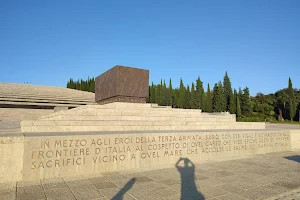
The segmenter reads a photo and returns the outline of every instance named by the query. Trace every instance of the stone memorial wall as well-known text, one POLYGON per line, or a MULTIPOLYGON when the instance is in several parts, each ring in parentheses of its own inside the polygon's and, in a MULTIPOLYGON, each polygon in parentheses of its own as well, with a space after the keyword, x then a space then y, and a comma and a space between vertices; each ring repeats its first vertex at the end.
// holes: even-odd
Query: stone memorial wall
POLYGON ((70 133, 64 134, 45 135, 37 134, 28 135, 25 139, 24 144, 24 153, 23 180, 34 180, 48 178, 113 171, 174 164, 181 157, 188 157, 194 162, 199 162, 207 160, 223 159, 232 157, 273 152, 291 150, 291 137, 289 131, 253 131, 203 132, 173 132, 165 133, 141 133, 137 134, 133 133, 129 134, 123 132, 111 134, 93 134, 89 133, 75 134, 70 133))

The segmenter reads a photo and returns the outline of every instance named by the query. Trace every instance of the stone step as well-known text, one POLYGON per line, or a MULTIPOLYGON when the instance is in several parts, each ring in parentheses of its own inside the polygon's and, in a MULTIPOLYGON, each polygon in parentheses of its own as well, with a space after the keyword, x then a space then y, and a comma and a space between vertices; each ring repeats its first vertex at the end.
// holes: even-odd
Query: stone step
POLYGON ((121 121, 109 120, 92 120, 86 121, 78 120, 68 121, 70 120, 65 121, 61 120, 26 120, 21 122, 21 126, 95 126, 93 125, 100 126, 188 126, 207 125, 211 125, 215 126, 222 125, 235 124, 235 122, 228 122, 206 121, 207 122, 200 121, 202 122, 196 121, 187 121, 183 122, 179 121, 158 121, 126 120, 121 121))
POLYGON ((48 125, 40 126, 21 126, 22 132, 80 132, 103 131, 144 131, 167 130, 183 130, 181 131, 188 130, 217 130, 240 129, 264 129, 264 124, 260 123, 250 123, 247 125, 235 123, 224 125, 196 125, 192 126, 160 125, 147 125, 141 126, 135 125, 131 126, 125 125, 113 125, 100 126, 102 125, 96 126, 95 125, 89 126, 80 126, 76 125, 62 126, 46 126, 48 125))
POLYGON ((16 102, 4 101, 0 101, 0 104, 5 105, 25 105, 40 106, 54 106, 52 107, 59 106, 75 107, 77 107, 82 105, 84 104, 66 104, 50 103, 42 103, 34 102, 36 103, 30 102, 16 102))
POLYGON ((22 120, 37 119, 42 116, 54 113, 54 110, 52 109, 32 109, 14 108, 0 108, 0 120, 22 120))
MULTIPOLYGON (((193 117, 189 116, 187 117, 178 115, 170 116, 145 116, 125 115, 117 115, 119 113, 115 113, 116 115, 82 115, 76 116, 75 120, 81 120, 85 121, 92 120, 132 120, 153 121, 220 121, 231 122, 235 122, 235 118, 225 118, 207 117, 209 116, 203 117, 193 117)), ((62 114, 61 115, 55 116, 53 117, 43 118, 40 120, 72 120, 74 119, 74 115, 70 115, 62 114)))
POLYGON ((0 96, 4 98, 4 97, 11 98, 26 98, 31 99, 29 98, 42 99, 59 99, 66 100, 73 99, 85 101, 91 101, 95 102, 95 99, 92 97, 94 96, 78 96, 70 94, 55 94, 57 95, 51 94, 48 95, 44 94, 39 95, 37 94, 33 94, 27 93, 29 94, 15 93, 17 94, 11 93, 0 93, 0 96))
POLYGON ((80 104, 84 105, 89 104, 96 104, 95 102, 85 101, 78 101, 71 99, 64 100, 54 99, 50 101, 49 99, 45 99, 27 98, 20 98, 0 97, 0 103, 4 101, 15 102, 32 102, 37 103, 35 102, 42 103, 47 103, 47 102, 63 104, 80 104))

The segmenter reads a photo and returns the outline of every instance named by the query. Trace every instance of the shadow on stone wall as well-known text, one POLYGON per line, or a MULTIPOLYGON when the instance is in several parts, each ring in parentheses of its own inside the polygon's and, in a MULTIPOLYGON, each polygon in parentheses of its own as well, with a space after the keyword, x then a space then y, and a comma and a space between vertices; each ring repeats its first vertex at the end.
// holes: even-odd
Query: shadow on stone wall
POLYGON ((132 187, 136 180, 136 178, 133 178, 129 180, 124 186, 112 199, 113 200, 123 200, 123 198, 126 192, 132 187))
POLYGON ((175 165, 181 176, 181 200, 193 199, 194 200, 203 200, 205 199, 203 195, 197 189, 197 187, 195 183, 195 165, 187 158, 180 158, 175 165), (180 161, 181 162, 183 161, 184 166, 179 166, 180 161))
POLYGON ((300 163, 300 155, 292 155, 294 156, 289 156, 283 158, 290 160, 300 163))

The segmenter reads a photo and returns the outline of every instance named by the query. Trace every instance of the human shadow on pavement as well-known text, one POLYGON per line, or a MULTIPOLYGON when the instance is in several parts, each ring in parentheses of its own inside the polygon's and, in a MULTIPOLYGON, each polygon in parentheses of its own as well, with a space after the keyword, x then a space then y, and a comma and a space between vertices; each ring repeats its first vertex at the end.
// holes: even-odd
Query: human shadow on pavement
POLYGON ((195 182, 195 165, 187 158, 180 158, 175 165, 181 176, 181 200, 203 200, 205 199, 203 195, 197 189, 195 182), (182 160, 184 163, 183 167, 181 166, 179 166, 179 164, 182 160))
POLYGON ((124 186, 111 200, 123 200, 123 197, 128 190, 130 190, 134 183, 135 183, 136 179, 137 178, 133 178, 129 180, 124 186))
POLYGON ((295 155, 291 156, 287 156, 283 158, 285 158, 289 160, 290 160, 300 163, 300 155, 295 155))

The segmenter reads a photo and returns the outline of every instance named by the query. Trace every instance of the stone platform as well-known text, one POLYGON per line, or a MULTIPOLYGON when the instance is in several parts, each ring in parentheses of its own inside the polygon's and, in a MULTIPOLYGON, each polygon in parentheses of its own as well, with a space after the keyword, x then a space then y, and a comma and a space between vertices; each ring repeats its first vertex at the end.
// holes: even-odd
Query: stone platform
MULTIPOLYGON (((199 110, 174 109, 150 104, 124 103, 116 102, 111 104, 82 106, 71 110, 64 110, 44 116, 37 120, 27 120, 21 122, 21 132, 16 133, 7 131, 0 134, 0 155, 2 159, 0 165, 0 182, 35 180, 57 178, 67 176, 109 172, 121 170, 130 170, 160 166, 164 166, 174 163, 181 157, 185 157, 197 162, 209 161, 221 159, 232 159, 237 157, 300 149, 300 129, 279 129, 269 130, 265 129, 265 123, 240 123, 235 121, 235 116, 227 113, 203 113, 199 110)), ((14 122, 10 125, 14 127, 14 122)))
POLYGON ((295 151, 290 151, 243 157, 239 159, 229 160, 222 160, 206 162, 195 162, 191 159, 195 167, 186 169, 176 168, 175 163, 164 169, 157 167, 151 169, 147 168, 125 171, 121 170, 108 173, 101 173, 90 175, 79 176, 75 174, 73 177, 63 177, 55 179, 42 180, 23 182, 13 182, 0 184, 0 196, 2 200, 28 199, 32 200, 43 199, 59 200, 63 199, 68 200, 83 200, 87 199, 92 200, 122 199, 131 200, 158 200, 162 199, 171 200, 187 199, 226 200, 248 200, 264 199, 273 200, 277 199, 283 200, 300 199, 300 150, 295 151))
POLYGON ((74 132, 97 131, 132 131, 181 130, 195 130, 238 129, 265 129, 265 123, 257 122, 236 122, 236 118, 234 114, 224 113, 202 113, 201 110, 185 109, 177 109, 165 106, 159 106, 155 104, 124 103, 117 102, 103 105, 91 105, 83 106, 70 110, 62 111, 43 116, 38 120, 25 120, 21 122, 21 126, 22 132, 74 132))

